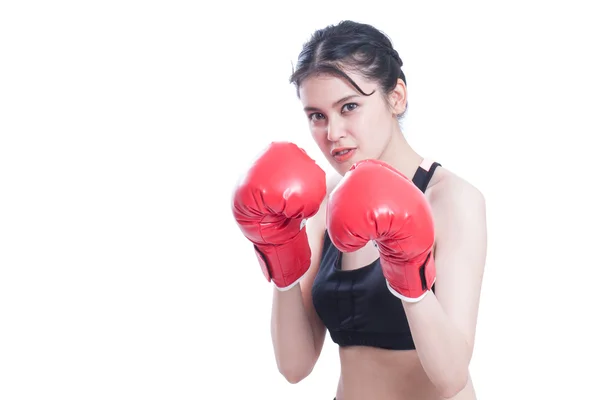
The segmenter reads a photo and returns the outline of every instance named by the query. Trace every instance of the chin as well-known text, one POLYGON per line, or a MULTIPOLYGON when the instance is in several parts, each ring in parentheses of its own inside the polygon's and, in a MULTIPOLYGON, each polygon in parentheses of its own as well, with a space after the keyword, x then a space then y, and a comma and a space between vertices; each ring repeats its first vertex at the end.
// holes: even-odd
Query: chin
POLYGON ((341 175, 344 176, 350 169, 354 164, 362 160, 363 159, 358 159, 354 160, 347 160, 349 161, 343 163, 339 163, 334 160, 331 163, 332 167, 341 175))
POLYGON ((329 160, 329 163, 334 170, 338 173, 343 176, 350 169, 351 165, 346 165, 346 163, 342 164, 339 163, 334 160, 329 160))
POLYGON ((349 171, 352 166, 358 162, 369 159, 378 159, 378 157, 369 157, 362 154, 356 152, 352 157, 342 162, 330 156, 327 157, 327 159, 330 164, 341 176, 345 175, 349 171))

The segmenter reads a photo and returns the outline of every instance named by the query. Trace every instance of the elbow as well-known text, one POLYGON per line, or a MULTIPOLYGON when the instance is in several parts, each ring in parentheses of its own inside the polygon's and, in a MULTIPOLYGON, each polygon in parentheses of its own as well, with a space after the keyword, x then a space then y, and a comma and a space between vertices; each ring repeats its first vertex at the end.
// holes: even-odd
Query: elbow
POLYGON ((288 382, 292 384, 296 384, 300 382, 310 375, 309 374, 312 372, 312 367, 310 368, 303 366, 297 365, 295 366, 291 366, 286 368, 282 367, 279 367, 279 371, 288 382))
POLYGON ((307 359, 301 358, 294 358, 293 362, 285 363, 278 363, 278 369, 280 373, 288 382, 292 384, 296 384, 300 382, 310 375, 313 369, 315 364, 314 360, 307 359))
POLYGON ((442 398, 447 399, 451 399, 458 395, 463 389, 467 386, 469 379, 468 371, 457 371, 456 376, 449 377, 445 380, 436 385, 439 393, 442 398))

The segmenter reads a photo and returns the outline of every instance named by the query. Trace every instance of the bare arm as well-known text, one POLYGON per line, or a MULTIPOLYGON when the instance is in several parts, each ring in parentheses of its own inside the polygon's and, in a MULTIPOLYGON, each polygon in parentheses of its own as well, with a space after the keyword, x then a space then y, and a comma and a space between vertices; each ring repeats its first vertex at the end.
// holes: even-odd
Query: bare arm
POLYGON ((482 195, 473 187, 462 182, 451 189, 433 205, 436 222, 437 235, 435 256, 437 275, 435 295, 430 293, 418 303, 404 303, 405 309, 419 356, 424 369, 443 397, 448 398, 453 397, 464 388, 468 381, 468 370, 473 350, 480 293, 486 254, 487 239, 486 228, 485 203, 482 195))
MULTIPOLYGON (((271 321, 271 333, 278 369, 290 383, 296 383, 307 377, 313 369, 320 355, 323 346, 326 331, 314 308, 312 301, 312 285, 319 268, 325 229, 325 213, 328 196, 326 196, 317 214, 307 222, 306 228, 311 252, 311 266, 298 285, 287 291, 280 291, 274 288, 271 321)), ((335 178, 328 181, 328 194, 339 179, 335 178)))

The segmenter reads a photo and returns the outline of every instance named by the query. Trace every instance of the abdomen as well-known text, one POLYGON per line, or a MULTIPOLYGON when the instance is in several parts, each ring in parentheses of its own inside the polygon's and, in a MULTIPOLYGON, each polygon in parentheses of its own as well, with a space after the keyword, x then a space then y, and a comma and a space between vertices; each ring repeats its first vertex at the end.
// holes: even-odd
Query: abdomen
MULTIPOLYGON (((413 350, 403 351, 394 351, 362 346, 340 348, 341 374, 337 400, 355 400, 370 399, 393 400, 442 400, 420 364, 417 352, 413 350)), ((476 400, 470 379, 467 387, 458 395, 453 400, 476 400)))

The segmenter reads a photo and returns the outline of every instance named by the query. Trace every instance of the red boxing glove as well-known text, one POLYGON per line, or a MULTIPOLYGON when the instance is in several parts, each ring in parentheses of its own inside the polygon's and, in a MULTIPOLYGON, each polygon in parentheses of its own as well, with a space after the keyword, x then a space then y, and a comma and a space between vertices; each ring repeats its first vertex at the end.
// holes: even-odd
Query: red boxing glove
POLYGON ((246 238, 254 244, 254 248, 265 277, 280 290, 286 290, 294 286, 309 269, 311 261, 311 252, 304 227, 306 220, 316 214, 326 194, 326 174, 307 153, 293 143, 285 142, 272 142, 257 158, 235 188, 232 201, 232 209, 235 220, 246 238))
POLYGON ((379 249, 381 266, 389 289, 395 296, 408 302, 416 302, 423 298, 435 281, 436 273, 432 250, 434 243, 434 224, 430 207, 423 193, 406 177, 386 163, 375 160, 365 160, 354 164, 331 194, 328 204, 327 221, 328 230, 332 241, 337 248, 345 252, 353 252, 365 246, 368 241, 374 240, 379 249))

